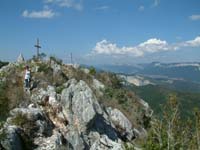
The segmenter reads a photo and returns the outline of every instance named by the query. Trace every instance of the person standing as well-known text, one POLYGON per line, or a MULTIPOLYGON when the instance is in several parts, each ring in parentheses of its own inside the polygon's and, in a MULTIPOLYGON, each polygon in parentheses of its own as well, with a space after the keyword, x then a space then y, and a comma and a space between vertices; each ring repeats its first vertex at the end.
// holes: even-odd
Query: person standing
POLYGON ((28 89, 30 89, 31 73, 28 65, 27 67, 26 65, 25 70, 25 74, 24 79, 26 91, 28 89))

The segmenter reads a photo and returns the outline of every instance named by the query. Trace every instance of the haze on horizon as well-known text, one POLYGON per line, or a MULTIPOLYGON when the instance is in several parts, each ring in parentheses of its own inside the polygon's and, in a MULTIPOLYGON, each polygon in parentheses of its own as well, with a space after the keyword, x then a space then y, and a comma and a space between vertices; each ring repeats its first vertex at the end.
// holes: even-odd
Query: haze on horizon
POLYGON ((40 38, 42 48, 41 51, 49 55, 54 55, 66 61, 69 57, 69 54, 72 52, 77 63, 86 64, 125 64, 146 63, 154 61, 165 62, 191 62, 196 61, 200 62, 200 1, 194 0, 170 0, 166 1, 162 0, 120 0, 116 1, 112 0, 20 0, 16 1, 10 0, 1 0, 0 9, 1 26, 0 31, 0 60, 15 61, 20 52, 27 58, 32 57, 36 52, 34 46, 36 38, 40 38))

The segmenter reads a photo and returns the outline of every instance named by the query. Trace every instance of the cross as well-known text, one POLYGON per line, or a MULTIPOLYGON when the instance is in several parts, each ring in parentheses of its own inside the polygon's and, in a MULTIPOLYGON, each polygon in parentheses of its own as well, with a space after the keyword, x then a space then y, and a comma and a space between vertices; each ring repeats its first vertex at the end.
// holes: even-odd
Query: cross
POLYGON ((71 64, 73 64, 73 60, 72 53, 70 54, 71 64))
POLYGON ((39 60, 39 50, 41 47, 39 43, 39 39, 37 37, 37 42, 35 46, 33 46, 37 48, 37 57, 39 60))

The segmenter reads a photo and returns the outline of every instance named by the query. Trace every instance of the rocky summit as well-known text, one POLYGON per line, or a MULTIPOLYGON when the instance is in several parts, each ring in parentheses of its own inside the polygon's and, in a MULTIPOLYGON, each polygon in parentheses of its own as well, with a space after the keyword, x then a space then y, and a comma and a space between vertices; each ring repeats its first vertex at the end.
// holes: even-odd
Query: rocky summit
POLYGON ((1 121, 0 132, 0 149, 11 150, 23 150, 27 149, 42 150, 121 150, 131 146, 140 149, 136 141, 145 139, 147 135, 145 125, 152 115, 152 111, 146 103, 135 95, 125 90, 115 75, 107 73, 91 73, 89 69, 80 67, 79 68, 63 64, 55 59, 51 59, 47 61, 38 61, 30 60, 25 63, 22 61, 5 66, 0 69, 1 80, 0 80, 4 95, 1 99, 1 103, 4 103, 1 108, 2 112, 0 117, 1 121), (24 65, 30 65, 32 78, 30 90, 25 91, 23 87, 24 65))

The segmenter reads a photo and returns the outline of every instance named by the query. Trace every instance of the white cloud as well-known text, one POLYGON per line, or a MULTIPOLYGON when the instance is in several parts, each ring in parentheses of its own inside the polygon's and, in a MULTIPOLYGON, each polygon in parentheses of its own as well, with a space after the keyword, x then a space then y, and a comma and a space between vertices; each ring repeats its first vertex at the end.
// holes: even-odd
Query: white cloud
POLYGON ((168 50, 169 48, 169 47, 166 41, 162 41, 154 38, 155 39, 150 39, 145 42, 138 45, 139 46, 127 47, 125 46, 120 48, 115 44, 111 43, 106 40, 103 40, 97 43, 92 52, 94 54, 98 54, 121 55, 131 54, 133 56, 137 57, 142 56, 146 53, 152 53, 163 50, 168 50))
POLYGON ((137 48, 143 50, 144 52, 148 52, 152 53, 163 50, 164 52, 164 50, 168 50, 169 48, 169 46, 167 42, 165 41, 160 40, 160 39, 153 38, 148 40, 147 41, 140 44, 139 43, 139 47, 138 45, 137 48))
POLYGON ((193 47, 200 47, 200 36, 197 36, 194 40, 190 40, 185 42, 184 46, 193 47))
POLYGON ((193 15, 189 16, 189 19, 194 20, 192 21, 200 20, 200 14, 196 14, 198 15, 193 15))
POLYGON ((44 0, 45 3, 52 3, 57 5, 61 7, 73 8, 77 10, 82 10, 83 8, 82 3, 81 5, 81 0, 77 1, 78 0, 44 0))
POLYGON ((114 55, 118 55, 130 53, 134 55, 135 56, 139 56, 143 55, 143 52, 138 50, 138 49, 133 48, 135 47, 123 47, 121 48, 119 47, 115 44, 111 43, 106 40, 101 40, 103 41, 98 42, 92 52, 94 54, 104 54, 111 55, 109 54, 114 55))
POLYGON ((28 18, 39 18, 37 19, 41 18, 45 18, 49 19, 54 17, 59 14, 57 14, 57 13, 52 10, 48 8, 44 8, 43 10, 39 11, 32 11, 24 10, 22 14, 23 17, 28 18))
POLYGON ((131 46, 127 47, 126 46, 120 47, 116 45, 118 44, 112 43, 106 40, 102 40, 102 41, 96 43, 96 45, 93 49, 91 53, 93 55, 110 55, 114 56, 119 55, 126 55, 136 57, 140 57, 145 55, 146 54, 161 52, 166 51, 172 51, 177 50, 181 48, 188 47, 200 47, 200 36, 192 40, 186 41, 181 43, 169 44, 168 45, 167 41, 154 38, 148 40, 135 46, 131 46))
POLYGON ((102 6, 95 8, 95 10, 104 10, 109 9, 109 6, 102 6))
POLYGON ((145 7, 142 5, 137 9, 140 11, 144 11, 145 7))

